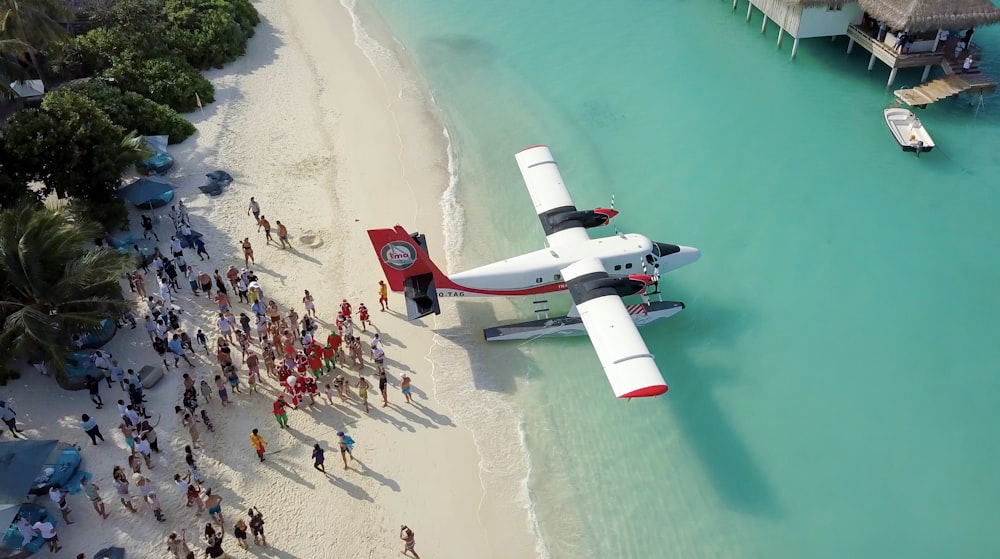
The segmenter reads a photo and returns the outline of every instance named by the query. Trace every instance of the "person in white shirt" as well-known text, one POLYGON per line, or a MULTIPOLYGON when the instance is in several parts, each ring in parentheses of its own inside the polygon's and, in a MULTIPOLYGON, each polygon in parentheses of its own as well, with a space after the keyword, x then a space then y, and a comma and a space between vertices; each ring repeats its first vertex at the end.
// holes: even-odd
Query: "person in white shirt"
POLYGON ((72 524, 75 523, 69 520, 69 513, 72 512, 69 508, 66 499, 66 493, 59 488, 54 486, 50 488, 49 493, 50 499, 56 504, 57 504, 64 520, 68 524, 72 524))
POLYGON ((33 530, 42 536, 45 541, 48 545, 51 552, 56 553, 63 548, 58 543, 58 537, 55 531, 53 524, 47 520, 42 520, 32 525, 33 530))
POLYGON ((182 255, 182 244, 180 240, 175 236, 171 236, 170 248, 173 256, 177 257, 182 255))

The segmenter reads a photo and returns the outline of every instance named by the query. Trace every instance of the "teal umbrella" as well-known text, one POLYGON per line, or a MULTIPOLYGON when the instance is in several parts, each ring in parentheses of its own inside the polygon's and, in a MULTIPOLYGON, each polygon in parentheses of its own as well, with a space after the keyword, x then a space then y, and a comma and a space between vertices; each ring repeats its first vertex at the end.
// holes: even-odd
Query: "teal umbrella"
POLYGON ((19 440, 15 441, 0 441, 0 526, 9 526, 20 507, 25 501, 36 477, 47 463, 60 442, 56 440, 19 440))

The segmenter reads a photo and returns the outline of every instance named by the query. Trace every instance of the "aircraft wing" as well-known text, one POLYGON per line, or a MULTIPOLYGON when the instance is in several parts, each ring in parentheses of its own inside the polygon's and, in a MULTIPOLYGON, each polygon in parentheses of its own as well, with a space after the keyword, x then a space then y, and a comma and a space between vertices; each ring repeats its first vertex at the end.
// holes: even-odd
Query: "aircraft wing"
POLYGON ((550 247, 588 241, 589 237, 583 224, 579 221, 568 217, 570 213, 578 213, 574 203, 564 183, 557 165, 548 147, 543 145, 538 145, 521 150, 515 157, 536 211, 539 217, 550 247))
POLYGON ((590 339, 615 394, 619 398, 657 396, 666 393, 668 388, 652 356, 617 291, 607 285, 611 280, 600 261, 594 257, 574 263, 561 270, 590 339))

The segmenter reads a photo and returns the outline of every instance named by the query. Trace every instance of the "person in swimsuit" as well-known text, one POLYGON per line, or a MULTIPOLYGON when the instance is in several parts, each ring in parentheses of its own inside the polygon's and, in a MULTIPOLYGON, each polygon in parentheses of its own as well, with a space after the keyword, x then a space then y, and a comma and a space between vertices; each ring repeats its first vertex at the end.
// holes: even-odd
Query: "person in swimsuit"
POLYGON ((310 294, 309 290, 304 290, 304 296, 302 300, 306 310, 306 314, 311 316, 316 317, 315 305, 313 296, 310 294))
POLYGON ((245 265, 249 266, 252 261, 255 264, 252 245, 247 237, 241 242, 241 246, 245 257, 245 265))
POLYGON ((368 382, 364 377, 360 377, 356 385, 358 389, 358 393, 364 404, 366 413, 369 413, 368 393, 368 389, 370 386, 368 382))
POLYGON ((244 549, 248 549, 247 536, 247 525, 243 518, 239 518, 235 524, 233 532, 238 544, 244 549))
POLYGON ((267 546, 266 537, 264 533, 264 521, 262 513, 255 507, 248 510, 248 516, 250 517, 249 526, 252 534, 255 540, 255 544, 267 546))
POLYGON ((419 555, 415 552, 415 537, 414 533, 411 529, 404 525, 401 528, 400 538, 404 543, 403 555, 407 555, 412 554, 415 559, 419 559, 419 555))
POLYGON ((282 249, 287 248, 291 248, 291 244, 288 240, 288 232, 286 227, 280 221, 276 221, 278 235, 280 244, 282 249))
POLYGON ((387 387, 388 383, 386 373, 384 370, 379 372, 379 389, 383 397, 383 407, 388 407, 387 394, 387 387))
POLYGON ((166 542, 168 551, 170 551, 175 559, 184 559, 192 552, 186 542, 186 531, 182 530, 181 536, 178 536, 175 532, 171 532, 168 537, 166 542))
POLYGON ((212 489, 210 488, 205 491, 206 498, 205 502, 209 515, 221 526, 225 525, 222 513, 222 506, 221 508, 222 497, 217 495, 212 495, 212 489))
POLYGON ((402 376, 400 387, 403 394, 407 403, 413 404, 411 392, 411 381, 409 376, 405 372, 402 376))
POLYGON ((258 222, 258 231, 263 228, 266 238, 266 242, 268 245, 273 242, 273 238, 271 234, 271 225, 269 221, 262 215, 258 222))

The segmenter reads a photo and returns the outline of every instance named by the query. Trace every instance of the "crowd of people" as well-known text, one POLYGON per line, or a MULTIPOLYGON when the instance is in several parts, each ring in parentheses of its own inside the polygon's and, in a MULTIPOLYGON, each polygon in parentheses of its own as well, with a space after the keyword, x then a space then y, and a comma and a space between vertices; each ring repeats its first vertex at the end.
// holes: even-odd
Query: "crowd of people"
MULTIPOLYGON (((252 269, 256 259, 248 236, 239 245, 245 260, 242 268, 232 265, 209 272, 189 264, 184 252, 194 250, 200 261, 212 260, 200 235, 191 228, 189 210, 181 203, 169 211, 174 230, 165 253, 157 246, 149 257, 138 250, 137 268, 125 276, 137 299, 149 344, 166 370, 184 368, 177 415, 192 442, 184 447, 186 473, 174 473, 171 480, 197 518, 206 510, 209 517, 203 532, 204 557, 224 557, 223 542, 226 527, 222 513, 222 497, 214 492, 198 466, 203 434, 216 431, 208 410, 215 405, 222 414, 234 396, 260 398, 262 384, 272 384, 277 397, 268 399, 279 428, 287 428, 289 411, 321 405, 320 394, 328 405, 353 405, 370 412, 368 391, 376 381, 384 408, 390 404, 385 348, 377 331, 364 343, 361 337, 373 323, 364 302, 355 307, 346 299, 341 300, 333 326, 322 333, 315 295, 303 289, 301 316, 293 306, 283 312, 275 300, 266 296, 261 280, 252 269), (193 296, 206 296, 216 315, 213 325, 195 323, 198 312, 186 312, 175 297, 182 290, 180 276, 186 279, 193 296), (212 371, 191 359, 204 351, 212 371), (155 282, 155 289, 146 289, 149 279, 155 282)), ((118 428, 126 443, 125 465, 114 465, 110 481, 123 508, 129 515, 141 512, 135 503, 136 495, 157 522, 169 522, 154 486, 152 471, 157 468, 159 414, 154 422, 137 372, 121 367, 110 353, 96 351, 95 366, 104 373, 109 391, 117 384, 124 394, 117 400, 118 428)), ((230 525, 236 543, 246 550, 248 529, 257 545, 267 545, 262 512, 253 507, 230 525)), ((273 242, 283 249, 291 248, 286 227, 276 220, 278 241, 273 241, 270 224, 253 198, 248 209, 269 245, 273 242)), ((170 532, 165 546, 176 559, 195 557, 186 529, 170 532)), ((80 487, 98 515, 109 518, 100 486, 91 479, 83 479, 80 487)), ((79 425, 95 446, 106 441, 94 417, 82 413, 79 425)), ((355 443, 350 435, 339 429, 336 442, 345 470, 349 468, 355 443)), ((260 462, 266 461, 268 444, 260 427, 249 431, 250 445, 260 462)), ((32 535, 41 534, 54 552, 60 549, 54 527, 43 523, 26 527, 32 535)), ((104 408, 99 377, 87 377, 86 386, 97 409, 104 408)), ((326 476, 325 449, 317 441, 312 448, 313 467, 326 476)), ((13 410, 0 401, 0 417, 18 437, 13 410)), ((150 217, 142 215, 143 237, 160 240, 150 217)), ((405 373, 398 384, 406 402, 412 403, 411 379, 405 373)), ((57 488, 53 498, 70 525, 64 492, 57 488)), ((381 311, 389 309, 386 284, 379 281, 378 292, 381 311)), ((416 556, 412 531, 404 535, 405 551, 416 556)))

